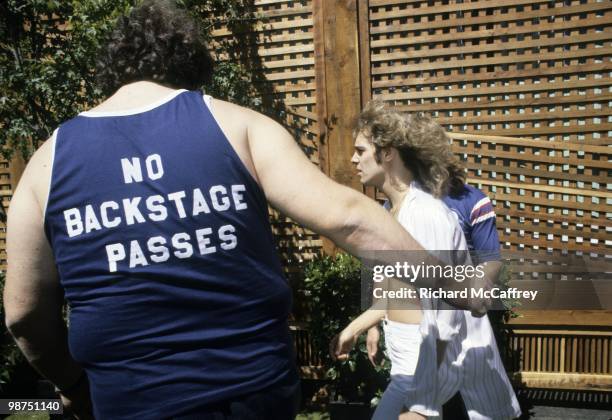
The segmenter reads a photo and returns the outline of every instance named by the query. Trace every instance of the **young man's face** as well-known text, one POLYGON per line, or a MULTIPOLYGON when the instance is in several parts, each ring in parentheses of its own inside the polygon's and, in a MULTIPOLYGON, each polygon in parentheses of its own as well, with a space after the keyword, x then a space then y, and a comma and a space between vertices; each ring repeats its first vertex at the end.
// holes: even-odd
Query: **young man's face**
POLYGON ((381 187, 384 181, 384 170, 382 165, 376 161, 375 152, 375 147, 363 133, 359 133, 355 140, 354 147, 355 151, 350 161, 355 165, 362 184, 369 186, 381 187))

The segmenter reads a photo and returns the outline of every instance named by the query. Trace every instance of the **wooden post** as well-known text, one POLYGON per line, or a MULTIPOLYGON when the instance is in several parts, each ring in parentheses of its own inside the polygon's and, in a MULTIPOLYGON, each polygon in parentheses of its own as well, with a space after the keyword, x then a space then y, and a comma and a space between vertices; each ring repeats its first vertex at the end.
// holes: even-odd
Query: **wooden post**
POLYGON ((371 58, 369 24, 369 0, 358 0, 358 23, 359 27, 358 34, 359 46, 360 68, 361 98, 362 108, 372 97, 372 89, 370 65, 371 65, 371 58))
POLYGON ((357 7, 356 1, 344 0, 315 0, 313 5, 315 17, 314 33, 315 41, 315 59, 319 124, 321 128, 320 146, 319 153, 323 171, 336 181, 361 191, 361 186, 350 161, 353 148, 352 125, 361 108, 357 7))
MULTIPOLYGON (((320 132, 319 145, 319 157, 321 169, 334 180, 359 191, 363 190, 350 159, 353 153, 353 142, 352 131, 354 120, 362 108, 361 85, 359 31, 358 5, 356 0, 313 0, 314 24, 316 97, 318 122, 320 132)), ((332 254, 338 250, 331 241, 324 239, 323 244, 324 253, 332 254)))
MULTIPOLYGON (((369 24, 369 0, 358 0, 358 24, 359 28, 358 33, 360 68, 360 81, 361 103, 362 109, 372 97, 371 60, 369 24)), ((375 200, 377 192, 374 187, 363 187, 364 193, 375 200)))

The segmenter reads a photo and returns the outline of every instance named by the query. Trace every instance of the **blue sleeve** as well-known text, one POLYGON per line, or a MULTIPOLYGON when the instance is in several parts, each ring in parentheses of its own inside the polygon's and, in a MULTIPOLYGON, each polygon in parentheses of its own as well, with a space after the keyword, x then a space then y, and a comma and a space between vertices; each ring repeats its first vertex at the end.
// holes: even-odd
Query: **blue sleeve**
POLYGON ((472 225, 472 241, 474 249, 478 256, 480 261, 491 261, 500 259, 500 243, 498 233, 496 227, 495 217, 491 217, 478 222, 472 225))

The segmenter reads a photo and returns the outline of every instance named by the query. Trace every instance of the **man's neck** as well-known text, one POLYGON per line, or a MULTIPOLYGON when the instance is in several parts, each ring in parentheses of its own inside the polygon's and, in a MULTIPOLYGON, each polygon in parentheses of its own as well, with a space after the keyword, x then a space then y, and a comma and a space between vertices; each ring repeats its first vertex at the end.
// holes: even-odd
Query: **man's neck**
POLYGON ((176 90, 171 88, 151 82, 145 81, 139 81, 122 86, 110 97, 91 110, 98 111, 106 111, 127 110, 144 106, 156 101, 176 90))
POLYGON ((381 189, 388 198, 391 205, 391 209, 396 209, 398 210, 407 194, 410 192, 411 184, 414 178, 409 170, 405 169, 401 171, 393 171, 387 174, 385 181, 381 189))

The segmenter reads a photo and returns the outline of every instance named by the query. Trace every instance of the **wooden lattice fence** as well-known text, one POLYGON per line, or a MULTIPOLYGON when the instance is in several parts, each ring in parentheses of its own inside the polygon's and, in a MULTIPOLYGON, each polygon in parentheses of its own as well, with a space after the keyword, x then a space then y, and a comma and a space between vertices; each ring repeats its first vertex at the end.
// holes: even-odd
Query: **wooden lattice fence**
MULTIPOLYGON (((2 208, 0 211, 5 218, 13 192, 17 185, 24 168, 24 163, 22 157, 17 156, 10 162, 4 160, 0 160, 0 197, 2 208)), ((0 221, 0 270, 6 270, 6 224, 0 221)))
POLYGON ((451 131, 500 136, 535 137, 543 140, 575 142, 581 144, 605 145, 610 127, 607 110, 610 97, 609 87, 610 27, 609 11, 612 7, 609 2, 576 0, 548 1, 495 0, 491 1, 399 1, 373 0, 369 2, 371 85, 373 95, 393 102, 405 110, 430 112, 451 131))
MULTIPOLYGON (((315 54, 313 24, 313 9, 311 1, 285 1, 265 0, 254 2, 253 15, 259 19, 251 24, 248 33, 240 34, 233 33, 223 26, 214 29, 211 50, 214 55, 217 50, 216 46, 224 42, 240 42, 240 49, 250 49, 258 53, 255 57, 249 56, 249 68, 256 69, 253 73, 253 82, 257 91, 263 93, 264 104, 280 103, 281 107, 269 106, 279 114, 274 116, 297 133, 296 139, 314 164, 319 164, 318 143, 319 130, 316 121, 316 111, 315 54)), ((299 287, 300 278, 305 263, 313 258, 322 248, 322 240, 316 235, 295 224, 291 220, 272 210, 271 214, 273 227, 278 241, 278 249, 283 260, 286 272, 294 286, 299 287)), ((228 57, 215 57, 222 60, 228 57)))
POLYGON ((612 196, 608 191, 611 169, 609 154, 610 46, 612 38, 609 2, 564 0, 560 1, 404 1, 370 0, 368 9, 369 37, 361 50, 369 52, 371 78, 369 87, 370 96, 387 101, 404 110, 429 112, 452 133, 454 150, 464 161, 469 171, 468 177, 498 202, 496 208, 502 243, 509 249, 537 248, 609 254, 612 242, 606 240, 609 206, 612 196))
MULTIPOLYGON (((322 134, 336 130, 337 141, 351 145, 350 133, 338 135, 337 131, 355 116, 343 114, 337 102, 329 103, 330 92, 342 91, 343 86, 359 85, 359 93, 346 92, 353 106, 358 108, 371 98, 383 100, 406 112, 429 112, 450 132, 453 148, 468 168, 468 180, 489 195, 494 202, 502 248, 506 254, 536 253, 540 266, 527 263, 512 275, 519 279, 543 278, 560 279, 581 276, 560 265, 570 256, 586 255, 606 261, 612 252, 609 191, 612 168, 610 161, 610 42, 612 38, 609 1, 439 0, 367 0, 355 2, 338 1, 320 2, 315 9, 353 15, 354 38, 359 45, 349 44, 345 51, 321 50, 339 56, 355 49, 356 60, 326 58, 323 76, 328 94, 317 101, 320 116, 340 118, 335 124, 320 124, 322 134), (330 70, 341 78, 326 77, 330 70), (547 266, 542 273, 542 260, 547 266)), ((508 362, 517 380, 528 386, 561 388, 612 389, 609 348, 612 344, 612 311, 567 311, 522 311, 522 316, 512 320, 508 362)), ((323 149, 332 164, 322 168, 333 177, 350 171, 346 153, 332 157, 323 149)), ((324 20, 315 30, 323 33, 322 39, 333 42, 334 28, 324 20)), ((380 197, 375 191, 365 191, 375 197, 380 197)), ((334 145, 335 150, 347 150, 334 145)))

